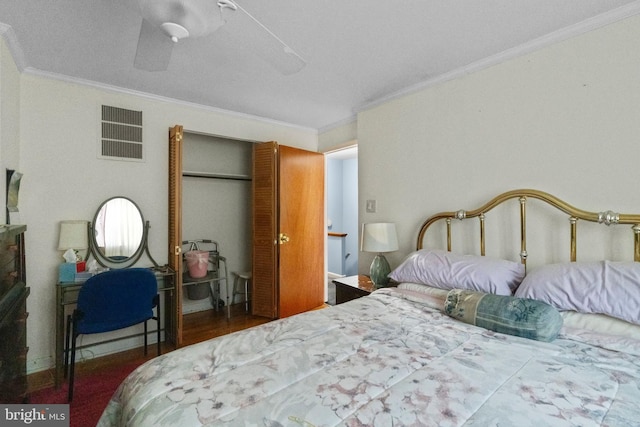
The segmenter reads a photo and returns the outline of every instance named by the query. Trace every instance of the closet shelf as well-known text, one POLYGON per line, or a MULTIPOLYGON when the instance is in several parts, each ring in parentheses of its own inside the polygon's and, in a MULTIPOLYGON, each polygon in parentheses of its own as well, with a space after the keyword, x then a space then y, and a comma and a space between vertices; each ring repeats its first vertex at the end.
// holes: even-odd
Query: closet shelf
POLYGON ((187 171, 183 171, 181 176, 185 177, 208 178, 219 179, 240 180, 251 181, 251 177, 249 175, 233 174, 213 173, 205 172, 187 171))

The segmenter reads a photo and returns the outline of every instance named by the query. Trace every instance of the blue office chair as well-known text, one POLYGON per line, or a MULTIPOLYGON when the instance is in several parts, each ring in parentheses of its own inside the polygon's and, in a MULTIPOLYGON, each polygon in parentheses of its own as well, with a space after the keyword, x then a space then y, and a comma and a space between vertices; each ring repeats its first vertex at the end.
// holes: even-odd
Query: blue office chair
POLYGON ((147 354, 147 320, 152 319, 157 320, 157 354, 161 355, 160 340, 160 308, 156 277, 150 269, 142 268, 128 268, 108 271, 90 277, 81 288, 78 295, 77 306, 72 315, 68 315, 67 322, 65 361, 65 374, 69 366, 69 354, 71 359, 69 378, 68 401, 72 401, 73 395, 76 341, 77 337, 81 334, 90 334, 101 333, 121 329, 144 322, 144 353, 147 354), (154 317, 153 308, 157 308, 157 313, 154 317), (68 349, 71 335, 71 350, 68 349))

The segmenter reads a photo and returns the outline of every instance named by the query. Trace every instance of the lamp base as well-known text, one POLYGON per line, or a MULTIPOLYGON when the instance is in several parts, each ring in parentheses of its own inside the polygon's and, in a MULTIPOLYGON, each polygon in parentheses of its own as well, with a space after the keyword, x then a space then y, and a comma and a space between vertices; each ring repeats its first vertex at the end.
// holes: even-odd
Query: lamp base
POLYGON ((375 256, 370 267, 370 277, 372 281, 376 287, 384 287, 388 285, 390 280, 388 276, 391 271, 390 266, 386 259, 381 253, 375 256))

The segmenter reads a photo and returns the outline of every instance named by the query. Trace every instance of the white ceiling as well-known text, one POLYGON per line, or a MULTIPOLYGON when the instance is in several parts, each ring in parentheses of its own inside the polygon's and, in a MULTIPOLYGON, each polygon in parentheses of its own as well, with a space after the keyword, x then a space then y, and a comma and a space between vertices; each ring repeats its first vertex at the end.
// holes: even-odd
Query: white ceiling
POLYGON ((345 0, 236 0, 239 4, 294 50, 307 64, 302 70, 292 75, 284 76, 241 44, 241 37, 251 29, 238 28, 239 20, 231 19, 219 30, 207 36, 183 40, 175 46, 168 70, 159 72, 142 71, 133 67, 141 21, 135 0, 0 0, 0 29, 22 71, 93 83, 251 115, 319 130, 352 120, 357 112, 402 93, 494 64, 514 56, 639 13, 639 0, 345 0))

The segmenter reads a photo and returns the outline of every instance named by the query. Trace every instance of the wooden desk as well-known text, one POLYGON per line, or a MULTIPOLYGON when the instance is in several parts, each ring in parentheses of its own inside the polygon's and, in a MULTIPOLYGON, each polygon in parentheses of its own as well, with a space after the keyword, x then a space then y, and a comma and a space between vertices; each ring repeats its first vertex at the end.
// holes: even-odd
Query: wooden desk
MULTIPOLYGON (((54 382, 57 389, 62 382, 64 367, 64 347, 66 327, 66 323, 65 308, 76 303, 78 294, 84 283, 85 282, 60 282, 56 284, 56 324, 55 375, 54 382)), ((172 292, 175 288, 175 272, 169 268, 157 269, 153 268, 158 284, 158 291, 163 292, 172 292)), ((172 297, 165 295, 163 307, 162 308, 164 320, 165 341, 167 330, 175 327, 176 322, 175 315, 175 311, 172 307, 172 297)), ((104 341, 105 342, 113 341, 122 339, 131 338, 131 335, 112 340, 104 341)), ((77 348, 78 350, 87 346, 81 346, 77 348)), ((148 331, 149 334, 156 331, 148 331)))

